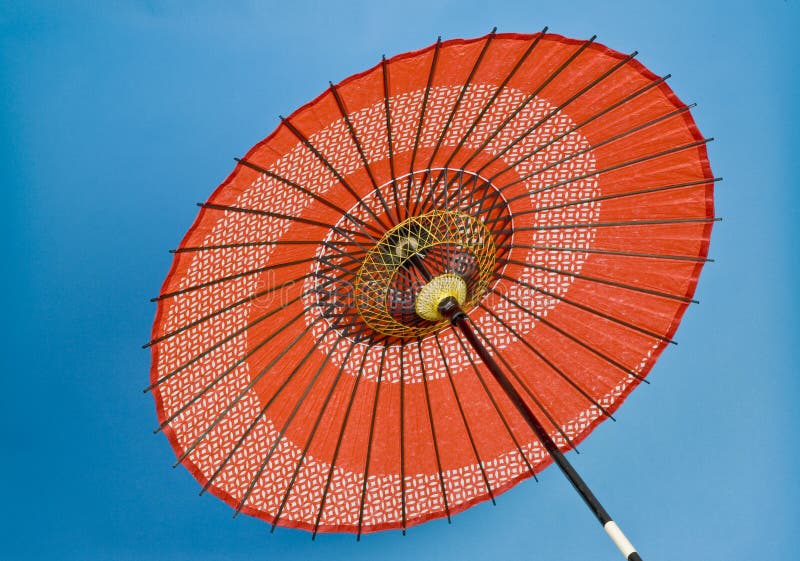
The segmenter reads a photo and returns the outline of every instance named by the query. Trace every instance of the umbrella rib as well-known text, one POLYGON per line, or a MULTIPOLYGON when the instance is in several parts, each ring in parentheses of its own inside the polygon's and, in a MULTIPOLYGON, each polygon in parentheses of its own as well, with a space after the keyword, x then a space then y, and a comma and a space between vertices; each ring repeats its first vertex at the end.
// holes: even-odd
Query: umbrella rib
MULTIPOLYGON (((634 220, 603 222, 585 223, 576 223, 552 225, 521 227, 514 229, 514 232, 525 231, 539 231, 569 229, 593 228, 629 226, 654 225, 685 224, 688 223, 709 223, 722 221, 720 217, 689 217, 685 218, 660 219, 648 220, 634 220)), ((507 233, 505 230, 501 233, 507 233)))
POLYGON ((215 210, 244 213, 277 218, 329 229, 339 234, 347 237, 352 241, 358 244, 360 248, 366 252, 367 248, 355 240, 355 236, 361 235, 367 237, 374 243, 375 238, 366 233, 361 233, 324 222, 268 211, 257 209, 252 209, 233 206, 208 203, 198 203, 198 206, 215 210))
MULTIPOLYGON (((585 148, 572 152, 560 159, 550 163, 524 176, 525 179, 538 175, 588 152, 590 152, 624 138, 635 133, 646 129, 659 123, 680 115, 688 111, 697 105, 693 104, 684 106, 665 114, 635 126, 603 140, 595 144, 589 145, 585 148)), ((531 158, 536 152, 535 151, 525 155, 503 169, 494 174, 489 180, 492 181, 504 173, 512 169, 523 162, 531 158)))
POLYGON ((237 162, 262 174, 275 179, 301 192, 325 205, 327 207, 340 213, 363 232, 369 238, 374 239, 374 237, 365 230, 370 229, 380 237, 383 233, 373 225, 355 217, 346 210, 333 203, 327 199, 305 187, 253 163, 243 159, 235 158, 237 162))
POLYGON ((451 371, 445 354, 439 339, 439 333, 435 332, 434 338, 444 366, 450 386, 453 392, 454 397, 467 434, 470 445, 474 454, 492 504, 496 504, 495 498, 476 444, 459 395, 453 380, 451 371))
MULTIPOLYGON (((337 269, 348 275, 355 276, 355 272, 340 265, 331 262, 331 259, 340 258, 336 256, 316 256, 283 263, 273 264, 220 278, 209 281, 172 292, 163 294, 151 299, 151 303, 178 295, 194 291, 228 281, 264 272, 268 270, 293 266, 305 263, 310 263, 316 261, 328 267, 337 269)), ((349 253, 328 244, 324 241, 319 243, 324 246, 336 251, 343 257, 350 259, 355 265, 359 266, 363 263, 353 256, 361 254, 357 252, 349 253)))
MULTIPOLYGON (((324 367, 328 362, 332 355, 335 348, 346 335, 342 332, 334 345, 325 357, 318 370, 309 384, 287 420, 286 420, 282 429, 272 446, 268 454, 263 461, 258 471, 252 480, 245 494, 239 503, 235 511, 234 518, 239 514, 254 488, 267 466, 278 445, 282 440, 289 425, 298 411, 300 406, 309 393, 311 388, 315 383, 324 367)), ((289 380, 286 380, 273 396, 270 401, 270 404, 277 396, 288 384, 289 380)), ((321 341, 333 328, 329 327, 317 341, 321 341)), ((318 349, 315 344, 308 351, 309 355, 318 349)), ((344 327, 351 327, 356 324, 352 324, 344 327)))
POLYGON ((200 492, 201 495, 205 493, 222 471, 257 425, 260 420, 266 413, 268 409, 282 389, 294 376, 313 353, 311 348, 298 363, 289 375, 283 385, 261 409, 231 450, 229 452, 224 459, 217 467, 215 471, 205 484, 200 492))
MULTIPOLYGON (((408 176, 406 199, 406 208, 408 213, 411 214, 410 210, 411 200, 411 188, 413 183, 414 169, 418 148, 430 91, 432 85, 441 44, 441 36, 439 36, 435 45, 431 64, 423 98, 421 110, 413 147, 408 176)), ((420 191, 418 191, 416 196, 415 205, 415 212, 418 203, 420 191)), ((422 189, 422 182, 420 186, 422 189)))
POLYGON ((513 216, 518 216, 522 214, 532 214, 552 211, 578 205, 586 204, 621 198, 636 196, 696 186, 707 185, 721 180, 720 176, 713 178, 705 178, 698 180, 649 188, 585 198, 554 205, 533 209, 529 211, 522 211, 513 216))
POLYGON ((492 292, 529 314, 534 318, 587 350, 624 373, 640 381, 646 381, 643 377, 631 369, 585 342, 566 330, 557 326, 540 315, 528 309, 509 297, 492 288, 492 292))
POLYGON ((331 91, 335 99, 338 109, 346 124, 352 139, 353 140, 368 176, 373 186, 373 189, 388 217, 391 218, 390 207, 388 203, 385 199, 374 176, 373 172, 350 119, 345 107, 344 102, 340 96, 337 89, 332 82, 329 82, 331 91))
MULTIPOLYGON (((232 280, 265 272, 269 270, 298 265, 306 263, 317 262, 323 262, 327 265, 336 267, 334 265, 315 256, 315 257, 301 259, 283 263, 271 264, 267 266, 261 267, 215 279, 202 283, 171 292, 162 294, 157 297, 151 299, 151 303, 176 296, 232 280)), ((343 269, 347 272, 352 274, 351 270, 343 269)))
POLYGON ((236 330, 191 359, 171 371, 146 387, 144 391, 147 392, 162 384, 186 368, 198 361, 223 345, 266 319, 290 306, 302 298, 306 294, 301 294, 288 302, 266 313, 252 321, 243 327, 236 330))
MULTIPOLYGON (((588 281, 599 284, 603 284, 642 293, 678 301, 684 303, 700 303, 695 300, 687 297, 675 295, 657 290, 649 289, 606 279, 579 274, 525 262, 499 257, 497 261, 508 264, 512 264, 544 271, 588 281)), ((500 274, 501 277, 506 278, 515 282, 515 280, 500 274)))
POLYGON ((524 63, 537 45, 540 39, 546 31, 548 27, 545 27, 540 34, 531 40, 530 44, 495 91, 489 100, 483 107, 446 162, 443 167, 447 168, 456 154, 463 146, 478 124, 519 69, 524 63))
MULTIPOLYGON (((291 320, 280 329, 264 339, 252 349, 239 358, 231 365, 204 387, 201 391, 186 402, 169 417, 158 426, 154 431, 156 433, 160 432, 179 416, 186 411, 219 383, 224 378, 247 360, 251 356, 279 334, 286 328, 305 315, 305 310, 291 320)), ((310 327, 308 327, 300 334, 305 334, 310 327)), ((321 319, 321 316, 316 319, 321 319)), ((286 349, 282 352, 285 353, 286 349)), ((300 339, 296 339, 295 342, 300 339)))
MULTIPOLYGON (((595 41, 596 34, 579 47, 530 94, 515 108, 481 144, 473 153, 461 166, 465 167, 477 156, 482 153, 489 144, 530 102, 570 64, 587 48, 595 41)), ((544 32, 537 39, 537 41, 544 37, 544 32)))
POLYGON ((382 78, 384 97, 384 104, 387 132, 387 137, 390 173, 397 220, 395 225, 401 222, 399 197, 394 162, 394 151, 391 124, 391 115, 389 95, 388 72, 387 64, 385 55, 383 55, 381 60, 382 78))
POLYGON ((400 442, 400 475, 401 497, 401 516, 402 534, 405 535, 406 531, 406 499, 405 476, 405 436, 404 432, 405 420, 405 414, 404 397, 405 391, 404 370, 404 363, 405 339, 400 342, 399 360, 400 370, 400 411, 399 420, 400 426, 399 430, 400 442))
POLYGON ((484 41, 484 44, 469 74, 463 84, 449 116, 445 123, 433 152, 431 156, 427 167, 430 169, 437 154, 459 108, 468 87, 472 85, 472 81, 495 35, 497 27, 494 27, 484 41))
MULTIPOLYGON (((301 332, 299 337, 294 340, 264 367, 217 416, 211 423, 193 442, 183 453, 173 467, 182 463, 207 436, 251 390, 285 355, 285 354, 299 342, 301 338, 305 336, 321 318, 317 318, 317 320, 307 327, 301 332)), ((312 353, 308 352, 303 359, 295 368, 281 387, 283 389, 308 359, 312 353)), ((274 400, 274 396, 262 410, 265 412, 269 405, 274 400)), ((328 328, 323 336, 324 337, 332 328, 328 328)), ((260 413, 254 423, 262 416, 260 413)))
MULTIPOLYGON (((521 198, 527 197, 581 180, 626 167, 652 160, 688 149, 699 147, 713 141, 713 138, 708 138, 686 144, 656 153, 644 156, 616 164, 600 170, 596 170, 588 173, 562 180, 552 184, 530 191, 517 195, 506 200, 505 205, 521 198)), ((532 173, 521 177, 498 188, 498 190, 503 191, 516 184, 524 181, 537 173, 532 173)))
MULTIPOLYGON (((352 408, 362 377, 368 353, 368 348, 364 350, 351 392, 340 430, 337 438, 337 442, 329 469, 319 508, 318 510, 312 535, 312 541, 317 534, 324 509, 328 493, 332 480, 333 474, 349 419, 352 408)), ((382 350, 384 357, 386 352, 386 346, 382 350)))
POLYGON ((641 258, 649 258, 663 260, 674 260, 690 262, 713 262, 713 259, 696 256, 661 254, 634 252, 618 250, 592 249, 573 247, 543 246, 534 245, 509 244, 501 246, 506 249, 530 249, 544 251, 586 253, 593 254, 610 255, 641 258))
MULTIPOLYGON (((221 472, 236 452, 256 426, 258 422, 266 413, 268 409, 282 391, 310 357, 317 346, 313 346, 295 366, 287 378, 260 411, 223 461, 216 469, 214 473, 206 483, 200 493, 201 495, 205 493, 212 483, 221 472)), ((266 371, 271 368, 275 364, 270 364, 263 370, 266 371)))
POLYGON ((423 183, 432 167, 435 159, 440 149, 443 142, 467 89, 471 84, 472 80, 480 65, 495 35, 497 29, 495 26, 484 41, 484 44, 468 76, 461 87, 458 95, 449 116, 445 122, 436 144, 427 164, 425 172, 423 176, 423 183))
MULTIPOLYGON (((563 102, 553 109, 545 116, 509 143, 501 150, 495 154, 484 164, 479 168, 478 173, 480 173, 500 158, 516 145, 542 126, 559 113, 570 104, 591 90, 597 85, 633 59, 638 53, 635 51, 619 61, 613 66, 594 79, 563 102)), ((491 178, 494 179, 497 174, 491 178)))
POLYGON ((538 481, 538 478, 533 467, 522 448, 502 410, 497 402, 483 377, 468 348, 461 338, 463 335, 454 329, 455 336, 478 379, 486 394, 499 417, 527 468, 534 480, 538 481))
MULTIPOLYGON (((490 197, 493 198, 493 205, 499 196, 498 192, 488 180, 483 181, 482 186, 483 193, 477 201, 475 199, 475 193, 480 189, 477 187, 480 176, 476 175, 472 175, 467 181, 462 180, 464 171, 462 168, 458 177, 459 186, 456 192, 457 196, 453 207, 458 208, 462 208, 462 204, 466 204, 466 211, 470 214, 480 215, 484 213, 484 203, 488 201, 490 197), (463 195, 465 186, 471 183, 476 187, 467 191, 467 195, 463 195), (477 210, 472 210, 477 207, 477 210)), ((496 212, 496 217, 503 217, 502 208, 498 206, 492 206, 488 209, 496 212)), ((493 213, 489 212, 487 219, 491 217, 493 213)), ((446 203, 450 203, 449 197, 446 203)))
POLYGON ((261 297, 271 293, 285 288, 294 286, 299 281, 308 278, 310 273, 298 278, 250 295, 187 324, 181 327, 151 340, 141 347, 146 348, 155 344, 172 337, 205 321, 248 302, 251 302, 261 297))
MULTIPOLYGON (((606 107, 580 123, 557 135, 541 145, 525 156, 526 159, 533 156, 571 134, 597 119, 622 106, 650 90, 658 86, 670 78, 672 76, 668 74, 648 84, 636 91, 606 107)), ((494 205, 501 194, 499 190, 496 189, 493 204, 494 205)), ((483 212, 483 205, 484 199, 481 202, 481 209, 483 212)), ((495 207, 490 207, 485 210, 491 210, 495 207)), ((491 180, 486 182, 491 185, 491 180)), ((493 178, 498 176, 500 174, 496 174, 493 178)), ((475 181, 478 181, 476 176, 475 181)))
POLYGON ((513 377, 535 404, 540 409, 555 428, 560 435, 564 438, 569 447, 577 453, 579 452, 572 441, 541 401, 540 401, 529 387, 513 369, 512 369, 503 356, 495 347, 491 341, 478 326, 477 324, 468 317, 468 321, 473 328, 488 345, 491 350, 500 360, 509 372, 511 372, 513 377))
POLYGON ((414 207, 412 214, 417 215, 427 208, 426 204, 432 201, 435 193, 437 184, 433 179, 433 175, 430 168, 425 168, 423 172, 419 190, 418 189, 414 207), (423 196, 424 191, 428 191, 427 195, 423 196), (425 183, 428 182, 428 187, 426 190, 425 183))
POLYGON ((422 349, 421 340, 417 340, 417 345, 426 404, 431 431, 432 440, 435 456, 442 496, 448 523, 451 523, 451 517, 444 478, 434 420, 431 404, 425 364, 422 349))
POLYGON ((559 368, 540 351, 488 307, 479 302, 479 306, 486 311, 498 322, 521 342, 533 353, 543 361, 549 367, 594 406, 605 415, 612 420, 616 421, 612 414, 608 411, 596 400, 579 384, 575 381, 567 374, 559 368))
MULTIPOLYGON (((296 481, 299 473, 305 461, 306 457, 320 424, 343 373, 345 365, 349 359, 355 344, 351 342, 349 345, 335 377, 327 394, 303 448, 300 459, 297 461, 294 472, 281 501, 280 506, 271 524, 271 533, 273 532, 284 509, 296 481)), ((332 356, 334 349, 338 346, 338 342, 331 350, 328 356, 332 356)), ((340 335, 339 341, 345 338, 344 335, 340 335)), ((320 368, 320 372, 327 361, 320 368)))
POLYGON ((384 347, 384 351, 382 355, 381 366, 378 371, 378 375, 370 422, 363 479, 360 497, 358 520, 358 527, 356 539, 360 542, 363 524, 363 519, 370 466, 376 416, 378 403, 382 384, 383 369, 383 361, 385 357, 385 351, 386 347, 384 347))
MULTIPOLYGON (((321 243, 316 240, 272 240, 270 241, 259 241, 222 244, 203 246, 193 246, 181 247, 174 249, 170 249, 169 252, 174 254, 192 252, 252 247, 271 246, 311 245, 318 245, 321 243)), ((352 242, 333 241, 327 243, 339 245, 356 245, 352 242)))
POLYGON ((511 281, 526 288, 553 298, 602 318, 613 322, 658 340, 668 343, 677 344, 675 341, 657 333, 602 312, 595 309, 541 288, 529 283, 503 275, 500 275, 503 279, 511 281))
MULTIPOLYGON (((251 480, 245 492, 235 508, 234 517, 238 516, 247 501, 252 493, 256 485, 276 451, 291 423, 311 389, 315 384, 321 373, 325 365, 327 364, 335 349, 344 337, 341 333, 334 344, 324 358, 314 375, 283 424, 280 431, 271 445, 269 451, 262 461, 257 471, 251 480)), ((287 379, 278 389, 268 402, 271 403, 288 384, 291 379, 287 379)), ((308 352, 307 357, 317 351, 316 345, 312 345, 308 352)), ((333 328, 329 327, 318 340, 319 343, 333 328)))
POLYGON ((334 176, 351 195, 355 200, 375 221, 385 231, 389 229, 380 219, 370 207, 363 200, 353 188, 345 179, 311 142, 310 140, 287 119, 281 116, 281 121, 314 155, 323 165, 329 169, 334 176))
POLYGON ((588 118, 565 131, 553 137, 546 142, 542 144, 529 154, 530 157, 543 150, 551 146, 562 139, 589 124, 599 118, 624 105, 643 94, 665 82, 672 76, 668 74, 646 85, 623 98, 606 107, 588 118))

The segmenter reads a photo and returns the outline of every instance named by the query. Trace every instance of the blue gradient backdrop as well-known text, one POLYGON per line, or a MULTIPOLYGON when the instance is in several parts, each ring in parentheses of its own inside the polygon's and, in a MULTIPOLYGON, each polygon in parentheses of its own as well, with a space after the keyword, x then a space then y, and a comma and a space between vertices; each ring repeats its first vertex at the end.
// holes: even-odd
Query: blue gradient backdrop
POLYGON ((620 51, 640 50, 640 60, 657 73, 673 73, 672 87, 684 101, 700 103, 694 114, 703 134, 718 138, 710 147, 713 170, 725 179, 717 189, 718 224, 697 295, 702 303, 689 310, 677 334, 680 345, 667 350, 651 375, 652 386, 638 388, 618 413, 619 423, 604 423, 571 459, 649 561, 799 559, 797 373, 798 180, 798 86, 797 34, 800 18, 798 0, 694 2, 374 1, 370 2, 124 3, 0 2, 0 188, 2 192, 2 390, 0 394, 0 558, 11 560, 364 560, 435 559, 616 560, 618 553, 563 477, 552 468, 500 497, 496 508, 485 503, 455 517, 451 527, 439 520, 408 531, 369 535, 358 545, 351 535, 324 535, 313 544, 305 532, 282 530, 268 536, 268 526, 246 516, 233 521, 229 507, 211 497, 197 498, 198 485, 185 470, 169 468, 174 459, 165 437, 151 435, 156 420, 151 398, 140 393, 148 380, 149 354, 138 347, 148 338, 155 296, 171 262, 167 249, 176 245, 196 214, 196 207, 231 170, 233 159, 274 129, 278 114, 288 114, 327 86, 394 54, 430 45, 436 38, 473 37, 491 30, 535 32, 547 24, 556 33, 597 40, 620 51))

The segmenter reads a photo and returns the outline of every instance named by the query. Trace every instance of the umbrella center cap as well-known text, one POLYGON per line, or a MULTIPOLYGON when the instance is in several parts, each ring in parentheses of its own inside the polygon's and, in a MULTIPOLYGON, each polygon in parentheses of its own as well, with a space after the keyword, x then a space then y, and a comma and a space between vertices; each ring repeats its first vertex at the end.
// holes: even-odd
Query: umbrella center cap
POLYGON ((452 297, 458 302, 459 306, 463 306, 467 299, 467 283, 459 276, 452 273, 444 273, 432 279, 422 287, 416 298, 415 309, 419 316, 429 321, 440 321, 445 319, 439 311, 439 304, 448 297, 452 297))

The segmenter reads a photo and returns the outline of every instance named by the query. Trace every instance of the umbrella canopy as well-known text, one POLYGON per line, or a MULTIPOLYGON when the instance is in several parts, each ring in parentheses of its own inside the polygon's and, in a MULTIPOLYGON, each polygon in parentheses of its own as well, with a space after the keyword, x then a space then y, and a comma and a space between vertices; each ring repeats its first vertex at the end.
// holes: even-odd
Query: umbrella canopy
POLYGON ((272 134, 252 148, 209 199, 180 245, 159 297, 152 337, 151 385, 161 426, 181 462, 206 489, 240 511, 275 524, 312 530, 362 532, 406 527, 457 512, 499 494, 549 465, 555 454, 519 412, 528 407, 559 450, 569 450, 612 414, 646 376, 674 333, 691 299, 707 254, 713 220, 713 183, 705 143, 688 110, 661 78, 629 56, 597 44, 550 34, 492 34, 476 39, 439 42, 426 49, 393 57, 332 87, 285 119, 272 134), (503 369, 524 404, 517 404, 492 372, 503 369), (468 321, 474 341, 456 323, 468 321), (446 300, 466 315, 441 307, 446 300))

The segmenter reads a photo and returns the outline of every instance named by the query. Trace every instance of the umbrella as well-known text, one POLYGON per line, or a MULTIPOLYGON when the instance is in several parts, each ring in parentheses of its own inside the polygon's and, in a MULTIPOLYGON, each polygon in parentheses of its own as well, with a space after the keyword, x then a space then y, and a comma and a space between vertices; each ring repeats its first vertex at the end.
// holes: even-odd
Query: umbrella
POLYGON ((388 59, 331 87, 281 122, 277 129, 238 160, 234 171, 209 198, 178 248, 160 294, 151 340, 151 384, 160 424, 179 460, 203 486, 235 509, 277 525, 319 532, 366 532, 399 529, 456 513, 499 494, 556 462, 628 560, 640 557, 564 455, 614 412, 646 375, 671 339, 692 297, 707 254, 713 221, 713 184, 705 143, 689 111, 665 83, 633 58, 595 43, 545 33, 535 34, 490 34, 476 39, 447 41, 388 59))

